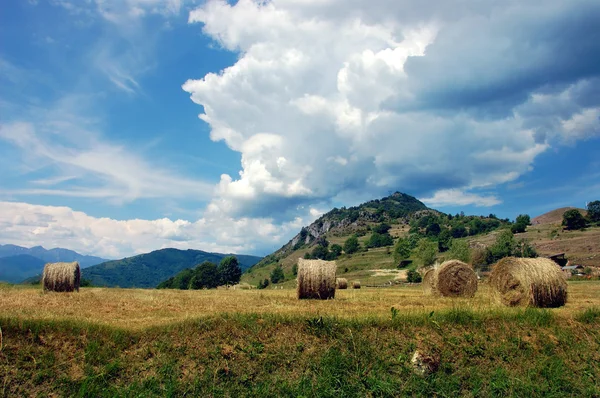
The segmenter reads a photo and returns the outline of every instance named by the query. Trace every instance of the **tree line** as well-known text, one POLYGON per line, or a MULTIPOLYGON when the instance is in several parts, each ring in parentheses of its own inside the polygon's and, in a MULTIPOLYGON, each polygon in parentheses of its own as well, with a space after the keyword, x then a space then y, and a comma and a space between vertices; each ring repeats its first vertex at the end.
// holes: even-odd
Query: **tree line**
POLYGON ((176 275, 159 284, 157 289, 178 289, 187 290, 210 289, 225 285, 227 286, 239 283, 242 273, 237 257, 233 256, 229 256, 222 259, 218 266, 210 261, 206 261, 198 265, 194 268, 188 268, 183 270, 176 275))

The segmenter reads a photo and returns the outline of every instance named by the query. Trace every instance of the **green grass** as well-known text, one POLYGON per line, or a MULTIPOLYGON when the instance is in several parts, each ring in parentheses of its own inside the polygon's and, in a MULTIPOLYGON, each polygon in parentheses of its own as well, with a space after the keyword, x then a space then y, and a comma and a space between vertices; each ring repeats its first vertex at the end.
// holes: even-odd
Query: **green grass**
POLYGON ((18 320, 14 318, 0 318, 4 340, 0 358, 3 396, 183 396, 301 396, 305 397, 376 396, 598 396, 600 392, 600 313, 597 308, 585 310, 570 319, 555 316, 552 310, 526 309, 511 312, 499 310, 479 311, 458 307, 447 310, 409 314, 391 310, 389 320, 370 318, 303 317, 290 315, 224 314, 135 331, 68 321, 18 320), (412 373, 410 359, 415 349, 436 353, 442 359, 437 373, 424 378, 412 373))

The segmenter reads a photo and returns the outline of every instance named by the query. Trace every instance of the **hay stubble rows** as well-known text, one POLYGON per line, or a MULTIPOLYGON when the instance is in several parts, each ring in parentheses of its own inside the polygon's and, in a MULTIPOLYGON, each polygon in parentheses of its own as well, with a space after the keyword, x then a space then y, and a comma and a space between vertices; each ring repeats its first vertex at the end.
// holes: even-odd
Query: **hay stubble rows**
MULTIPOLYGON (((482 312, 491 311, 519 311, 505 306, 495 301, 489 284, 482 284, 473 298, 447 298, 423 295, 422 287, 418 285, 384 288, 371 288, 339 290, 334 300, 297 300, 295 291, 290 289, 278 290, 242 290, 226 289, 191 291, 130 289, 84 288, 78 293, 42 293, 39 288, 32 288, 4 286, 0 287, 0 316, 22 319, 35 319, 84 321, 130 329, 139 329, 221 314, 253 314, 297 317, 332 316, 346 319, 389 318, 391 306, 404 314, 418 314, 460 307, 482 312)), ((569 282, 569 300, 566 306, 553 310, 558 316, 571 317, 574 312, 600 306, 600 282, 569 282)))

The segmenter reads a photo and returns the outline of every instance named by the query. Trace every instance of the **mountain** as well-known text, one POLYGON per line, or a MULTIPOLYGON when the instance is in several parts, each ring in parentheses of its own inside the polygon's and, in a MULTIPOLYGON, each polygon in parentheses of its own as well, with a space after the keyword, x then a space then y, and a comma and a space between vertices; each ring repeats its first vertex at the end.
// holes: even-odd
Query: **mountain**
MULTIPOLYGON (((440 251, 438 259, 443 260, 451 240, 469 237, 480 237, 499 228, 505 228, 511 225, 508 219, 499 219, 493 213, 488 216, 456 214, 445 214, 430 208, 414 197, 404 193, 397 192, 384 198, 372 200, 357 206, 348 208, 335 208, 323 215, 309 226, 303 227, 297 235, 275 252, 267 256, 244 274, 241 282, 256 286, 268 278, 275 267, 281 266, 285 276, 285 283, 294 284, 294 271, 299 257, 331 259, 336 259, 338 275, 349 280, 359 280, 367 284, 375 285, 388 284, 406 277, 406 269, 398 269, 399 264, 393 259, 393 246, 398 237, 406 237, 413 249, 423 237, 435 244, 440 251), (349 252, 343 247, 351 236, 356 236, 358 244, 349 252)), ((404 264, 414 260, 416 264, 421 264, 420 260, 410 257, 404 264)))
POLYGON ((22 255, 28 255, 41 260, 46 263, 51 262, 71 262, 75 261, 79 262, 80 266, 84 268, 108 261, 109 260, 93 256, 83 255, 71 250, 60 248, 56 248, 48 250, 40 246, 29 248, 8 244, 6 245, 0 245, 0 258, 22 255))
POLYGON ((28 278, 42 273, 45 261, 27 254, 21 254, 12 256, 0 258, 0 281, 10 282, 11 283, 19 283, 28 278))
MULTIPOLYGON (((109 261, 87 268, 82 274, 82 278, 89 280, 96 286, 118 287, 131 288, 129 287, 150 288, 155 287, 161 282, 173 276, 185 268, 191 268, 205 261, 209 261, 218 264, 225 257, 232 254, 210 253, 197 250, 164 249, 119 260, 109 261)), ((245 255, 236 255, 243 272, 261 260, 261 257, 245 255)))
POLYGON ((342 207, 341 209, 335 208, 323 215, 309 226, 305 227, 284 246, 272 254, 266 257, 252 268, 259 268, 304 247, 311 246, 322 236, 345 237, 355 234, 363 236, 370 230, 370 226, 377 223, 401 223, 406 224, 411 216, 417 215, 438 214, 436 210, 430 209, 424 204, 413 196, 397 192, 389 196, 369 201, 358 206, 348 208, 342 207))
POLYGON ((556 224, 561 224, 563 220, 563 216, 566 211, 573 209, 577 209, 583 216, 588 215, 586 210, 574 207, 564 207, 562 208, 556 209, 543 214, 536 217, 531 220, 531 225, 556 224))

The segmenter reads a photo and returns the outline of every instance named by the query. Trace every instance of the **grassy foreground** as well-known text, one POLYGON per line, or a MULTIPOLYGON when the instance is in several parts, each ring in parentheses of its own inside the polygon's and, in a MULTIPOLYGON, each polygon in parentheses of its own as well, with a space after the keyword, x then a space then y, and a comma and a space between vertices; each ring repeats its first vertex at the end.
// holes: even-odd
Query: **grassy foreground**
POLYGON ((194 305, 210 303, 206 295, 215 292, 228 305, 194 311, 186 320, 179 312, 177 317, 168 316, 165 309, 174 306, 173 292, 130 290, 129 303, 137 311, 126 312, 133 322, 128 324, 120 309, 124 301, 110 302, 128 291, 113 289, 85 289, 78 295, 47 295, 38 300, 39 293, 30 289, 4 288, 0 291, 0 324, 3 334, 3 344, 0 353, 1 393, 7 396, 362 396, 600 396, 600 298, 598 281, 569 284, 569 305, 559 310, 507 309, 493 305, 484 287, 473 300, 440 301, 437 308, 415 288, 350 291, 327 303, 287 301, 288 291, 263 291, 259 297, 252 291, 185 292, 194 305), (424 379, 411 371, 410 359, 415 348, 440 357, 440 369, 424 379), (70 303, 78 299, 79 313, 70 303))

